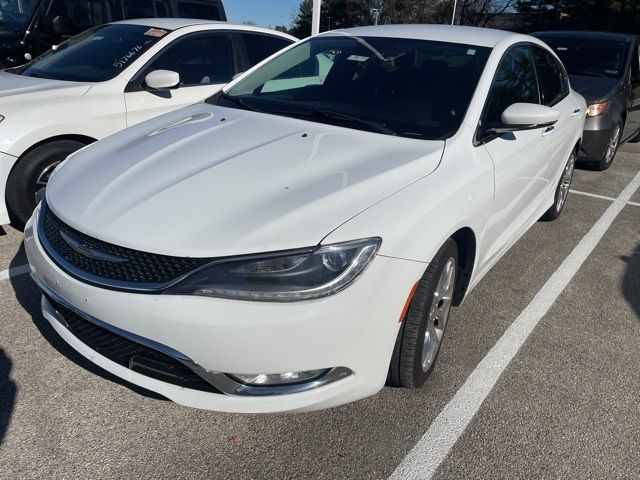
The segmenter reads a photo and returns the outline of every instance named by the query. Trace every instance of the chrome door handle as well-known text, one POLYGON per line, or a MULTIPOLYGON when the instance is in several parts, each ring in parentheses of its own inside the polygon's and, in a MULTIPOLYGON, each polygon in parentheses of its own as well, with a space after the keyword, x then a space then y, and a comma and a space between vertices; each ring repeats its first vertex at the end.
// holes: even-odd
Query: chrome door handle
POLYGON ((542 135, 543 136, 547 136, 551 134, 555 131, 555 127, 553 126, 549 126, 543 130, 542 135))

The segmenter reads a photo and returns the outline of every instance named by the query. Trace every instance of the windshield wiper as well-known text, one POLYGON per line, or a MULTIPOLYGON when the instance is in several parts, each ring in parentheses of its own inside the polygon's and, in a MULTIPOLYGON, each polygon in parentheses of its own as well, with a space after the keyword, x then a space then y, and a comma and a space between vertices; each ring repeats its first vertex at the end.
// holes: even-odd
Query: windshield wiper
POLYGON ((336 120, 353 124, 357 124, 366 127, 367 130, 388 135, 397 136, 396 132, 388 128, 382 123, 363 119, 342 113, 322 110, 300 111, 278 110, 270 110, 265 113, 270 113, 287 116, 309 118, 320 118, 336 120))
POLYGON ((28 74, 24 76, 27 76, 35 78, 47 79, 51 79, 53 78, 42 74, 31 72, 28 74))
POLYGON ((221 98, 237 105, 246 110, 262 113, 262 111, 256 108, 249 105, 243 100, 239 98, 230 96, 226 93, 222 93, 219 98, 221 98))

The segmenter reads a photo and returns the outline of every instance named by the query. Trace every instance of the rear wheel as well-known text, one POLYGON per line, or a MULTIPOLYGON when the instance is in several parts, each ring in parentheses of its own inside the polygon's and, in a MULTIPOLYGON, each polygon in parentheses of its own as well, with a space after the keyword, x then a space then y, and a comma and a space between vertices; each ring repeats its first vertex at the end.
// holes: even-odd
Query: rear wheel
POLYGON ((19 160, 8 178, 6 190, 6 200, 11 216, 12 224, 17 228, 22 229, 31 215, 36 205, 35 195, 37 191, 45 187, 51 174, 57 165, 69 155, 86 145, 78 141, 68 140, 58 140, 37 147, 30 151, 19 160))
POLYGON ((433 370, 440 350, 452 303, 458 268, 458 252, 456 242, 450 238, 440 249, 429 265, 420 281, 410 302, 406 317, 399 331, 391 361, 387 381, 387 385, 408 388, 417 388, 422 387, 433 370))
POLYGON ((553 221, 559 217, 563 209, 567 199, 571 185, 575 169, 576 159, 577 155, 575 149, 571 154, 566 164, 557 187, 556 190, 554 204, 545 213, 541 218, 542 221, 553 221))

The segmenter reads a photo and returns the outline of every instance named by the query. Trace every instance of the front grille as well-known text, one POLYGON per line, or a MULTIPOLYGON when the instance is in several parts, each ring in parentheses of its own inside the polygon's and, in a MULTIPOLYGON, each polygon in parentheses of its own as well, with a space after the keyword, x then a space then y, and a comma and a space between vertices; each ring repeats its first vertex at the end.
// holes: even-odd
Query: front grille
POLYGON ((45 250, 58 265, 68 272, 89 281, 83 273, 95 278, 94 283, 102 284, 101 279, 124 283, 123 287, 140 285, 140 288, 166 285, 199 267, 211 261, 211 259, 199 258, 175 257, 144 252, 123 247, 102 241, 82 233, 65 224, 49 209, 43 204, 40 222, 40 235, 46 239, 45 250), (95 259, 78 252, 63 239, 63 234, 82 244, 82 246, 124 260, 118 262, 95 259))
POLYGON ((221 393, 179 361, 172 357, 159 351, 114 333, 90 321, 48 296, 44 294, 51 305, 65 321, 67 329, 84 344, 101 355, 120 365, 147 376, 169 383, 192 389, 216 393, 221 393))

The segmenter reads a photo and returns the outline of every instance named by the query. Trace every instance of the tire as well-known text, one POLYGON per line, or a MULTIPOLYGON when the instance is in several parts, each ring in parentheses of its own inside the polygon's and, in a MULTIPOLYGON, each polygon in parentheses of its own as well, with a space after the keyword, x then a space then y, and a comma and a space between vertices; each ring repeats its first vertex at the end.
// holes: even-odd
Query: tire
POLYGON ((458 250, 454 239, 448 239, 433 258, 419 282, 408 307, 406 316, 399 331, 390 364, 387 380, 389 386, 408 388, 419 388, 424 385, 432 371, 437 360, 449 315, 458 272, 458 250), (426 336, 428 329, 430 336, 426 336), (425 351, 427 345, 431 346, 425 351))
POLYGON ((612 164, 618 149, 623 130, 623 124, 620 120, 613 129, 607 147, 600 160, 593 162, 592 166, 594 170, 601 171, 607 170, 612 164))
POLYGON ((566 203, 575 170, 575 166, 577 158, 577 153, 574 149, 568 159, 558 184, 555 192, 554 203, 544 214, 541 218, 542 221, 554 221, 559 217, 566 203))
POLYGON ((35 193, 45 186, 49 176, 56 166, 72 153, 86 145, 78 141, 66 140, 58 140, 37 147, 30 151, 20 159, 13 169, 7 181, 6 192, 6 200, 13 226, 22 230, 36 206, 35 193))

